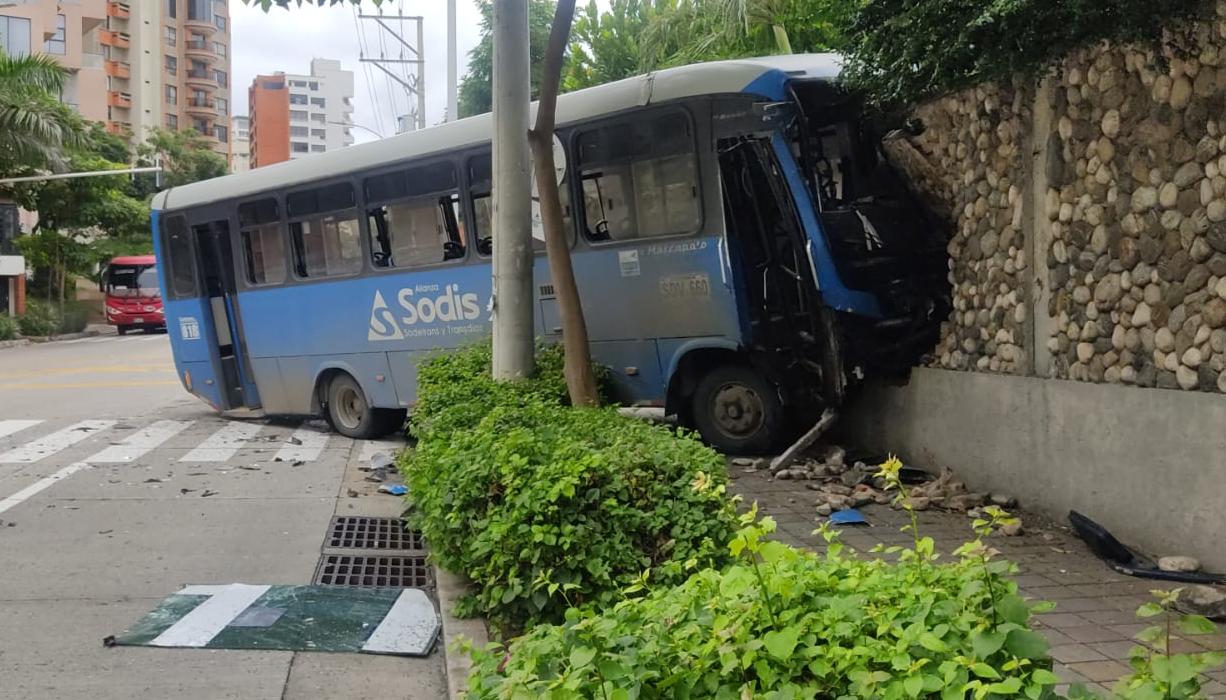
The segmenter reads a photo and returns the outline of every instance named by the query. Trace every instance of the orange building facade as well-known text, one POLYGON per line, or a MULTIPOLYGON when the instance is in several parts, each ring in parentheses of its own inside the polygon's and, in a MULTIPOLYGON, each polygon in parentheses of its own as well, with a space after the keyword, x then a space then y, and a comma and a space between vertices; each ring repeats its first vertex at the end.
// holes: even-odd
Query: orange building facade
POLYGON ((249 160, 251 169, 290 160, 289 116, 289 92, 285 74, 257 75, 249 89, 249 160))

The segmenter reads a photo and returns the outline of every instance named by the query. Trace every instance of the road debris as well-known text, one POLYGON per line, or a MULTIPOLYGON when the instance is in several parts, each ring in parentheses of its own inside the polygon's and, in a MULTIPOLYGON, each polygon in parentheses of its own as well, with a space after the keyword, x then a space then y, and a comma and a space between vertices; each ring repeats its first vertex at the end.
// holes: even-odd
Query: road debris
POLYGON ((793 444, 771 462, 770 467, 772 473, 777 473, 785 467, 794 462, 803 451, 819 439, 834 422, 838 415, 833 409, 825 409, 816 424, 793 444))
POLYGON ((860 511, 854 509, 845 509, 833 512, 829 517, 830 523, 838 525, 859 525, 868 526, 868 522, 860 511))
POLYGON ((218 494, 219 492, 207 489, 201 494, 202 498, 210 497, 218 494))
POLYGON ((1141 578, 1203 584, 1226 584, 1226 575, 1191 571, 1164 571, 1152 560, 1123 544, 1102 526, 1085 516, 1075 511, 1069 511, 1068 518, 1074 533, 1084 541, 1095 555, 1102 559, 1111 568, 1120 573, 1141 578))
POLYGON ((401 484, 383 484, 378 489, 379 492, 397 496, 404 496, 408 491, 407 487, 401 484))
POLYGON ((1201 615, 1215 621, 1226 621, 1226 594, 1219 589, 1203 585, 1194 585, 1182 589, 1175 600, 1175 607, 1181 612, 1188 614, 1201 615))

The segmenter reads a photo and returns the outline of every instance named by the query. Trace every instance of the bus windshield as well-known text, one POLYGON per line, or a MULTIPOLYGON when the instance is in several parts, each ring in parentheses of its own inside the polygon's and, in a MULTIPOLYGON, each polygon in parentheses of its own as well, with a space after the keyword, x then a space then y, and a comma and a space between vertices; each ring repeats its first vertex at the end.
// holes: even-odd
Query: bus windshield
POLYGON ((155 266, 119 265, 112 265, 108 271, 106 281, 106 293, 111 296, 118 297, 146 297, 153 298, 160 297, 160 290, 155 266))

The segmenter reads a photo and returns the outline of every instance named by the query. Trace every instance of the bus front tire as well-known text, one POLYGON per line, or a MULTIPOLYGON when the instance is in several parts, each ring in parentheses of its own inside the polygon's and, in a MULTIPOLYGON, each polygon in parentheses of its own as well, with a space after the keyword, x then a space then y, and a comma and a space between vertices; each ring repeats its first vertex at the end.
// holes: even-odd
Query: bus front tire
POLYGON ((370 404, 359 384, 349 374, 338 374, 329 382, 327 394, 327 418, 333 429, 345 436, 356 439, 368 439, 384 436, 403 425, 405 413, 399 410, 374 408, 370 404))
POLYGON ((784 436, 785 428, 783 409, 778 390, 757 372, 746 366, 726 365, 714 369, 701 379, 692 395, 691 414, 695 427, 706 442, 721 452, 736 455, 766 454, 778 446, 784 436))

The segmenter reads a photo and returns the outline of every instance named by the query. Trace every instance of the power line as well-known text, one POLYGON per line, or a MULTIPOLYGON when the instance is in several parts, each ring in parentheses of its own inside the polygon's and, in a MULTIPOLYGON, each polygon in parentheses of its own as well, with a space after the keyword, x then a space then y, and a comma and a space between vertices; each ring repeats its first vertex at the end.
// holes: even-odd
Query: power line
POLYGON ((361 60, 367 54, 367 46, 364 33, 359 17, 359 13, 356 6, 352 6, 353 20, 359 44, 360 60, 364 74, 365 81, 374 114, 375 125, 379 131, 384 132, 381 107, 377 92, 374 87, 374 78, 369 63, 361 60))

